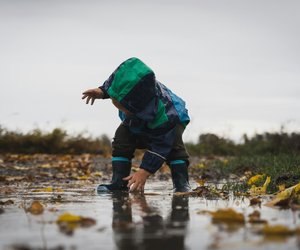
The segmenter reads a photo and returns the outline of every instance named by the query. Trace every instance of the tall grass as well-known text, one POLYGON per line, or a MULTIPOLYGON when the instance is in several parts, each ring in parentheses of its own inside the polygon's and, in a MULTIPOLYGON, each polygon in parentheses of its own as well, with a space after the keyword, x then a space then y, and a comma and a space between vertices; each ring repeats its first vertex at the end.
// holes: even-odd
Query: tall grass
POLYGON ((24 133, 16 131, 10 131, 1 127, 0 128, 0 153, 22 153, 27 154, 38 153, 61 154, 66 154, 64 153, 72 154, 91 153, 110 154, 111 148, 110 144, 110 140, 105 134, 98 138, 87 137, 80 134, 73 136, 68 135, 66 131, 60 128, 56 128, 49 132, 44 132, 39 129, 36 129, 27 133, 24 133))
MULTIPOLYGON (((294 185, 300 182, 300 154, 278 154, 280 155, 269 154, 265 155, 254 155, 231 157, 225 159, 223 158, 208 159, 203 162, 200 169, 197 164, 191 167, 191 172, 194 176, 208 178, 215 180, 220 179, 228 179, 233 175, 239 178, 246 175, 249 177, 258 174, 263 174, 271 177, 271 181, 269 189, 270 192, 278 190, 278 186, 284 183, 286 187, 294 185)), ((247 178, 243 180, 246 182, 247 178)))
POLYGON ((281 130, 280 132, 257 134, 250 138, 246 135, 243 136, 243 143, 236 143, 229 139, 220 137, 216 135, 212 134, 203 134, 199 136, 197 143, 186 143, 187 148, 191 155, 200 155, 204 156, 211 155, 228 156, 251 155, 264 155, 271 154, 275 155, 284 154, 300 154, 300 133, 287 133, 281 130))

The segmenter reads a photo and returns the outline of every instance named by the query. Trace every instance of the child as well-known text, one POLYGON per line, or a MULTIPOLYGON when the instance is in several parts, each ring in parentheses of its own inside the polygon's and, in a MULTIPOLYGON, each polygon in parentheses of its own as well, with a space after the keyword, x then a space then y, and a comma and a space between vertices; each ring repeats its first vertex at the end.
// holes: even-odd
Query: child
POLYGON ((185 102, 173 93, 165 86, 156 80, 154 73, 151 69, 140 60, 136 58, 130 58, 121 64, 102 85, 98 88, 86 90, 83 94, 82 100, 86 98, 86 105, 90 102, 92 106, 96 99, 105 99, 110 98, 112 102, 119 110, 119 116, 122 122, 116 131, 112 144, 112 166, 113 172, 111 184, 102 184, 97 187, 97 192, 105 192, 121 190, 126 190, 143 192, 145 183, 148 177, 153 174, 166 162, 170 166, 175 192, 185 192, 190 191, 190 186, 188 180, 188 172, 189 158, 182 140, 182 134, 186 126, 190 120, 185 106, 185 102), (142 148, 147 149, 143 157, 139 170, 135 173, 130 175, 131 167, 131 162, 136 148, 142 148))

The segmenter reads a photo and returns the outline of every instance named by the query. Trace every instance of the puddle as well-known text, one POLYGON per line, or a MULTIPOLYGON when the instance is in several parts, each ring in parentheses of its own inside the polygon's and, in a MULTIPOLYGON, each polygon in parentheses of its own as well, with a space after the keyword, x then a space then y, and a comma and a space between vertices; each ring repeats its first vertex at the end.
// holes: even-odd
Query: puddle
POLYGON ((201 211, 208 210, 214 211, 221 208, 232 208, 241 213, 246 217, 255 210, 259 210, 262 219, 268 220, 269 224, 283 224, 293 228, 299 225, 299 212, 290 210, 279 210, 263 206, 259 207, 249 207, 249 199, 208 200, 198 197, 190 197, 174 196, 171 189, 172 185, 170 181, 152 181, 146 184, 146 192, 144 196, 125 193, 96 195, 94 191, 94 185, 90 185, 79 188, 68 188, 66 183, 63 192, 42 192, 22 191, 22 186, 18 187, 16 194, 0 195, 1 201, 11 200, 15 203, 2 206, 4 211, 0 216, 0 249, 7 249, 145 249, 278 249, 300 249, 300 240, 299 235, 269 238, 257 233, 262 225, 241 224, 213 223, 210 215, 197 213, 201 211), (68 234, 59 228, 56 222, 57 218, 65 212, 94 219, 97 224, 87 227, 76 227, 72 233, 68 234), (38 200, 44 205, 45 209, 41 215, 34 215, 25 212, 24 208, 33 200, 38 200))
MULTIPOLYGON (((172 192, 172 186, 169 173, 159 173, 147 181, 144 196, 125 193, 105 194, 97 195, 94 190, 97 182, 108 182, 110 172, 108 159, 83 157, 79 158, 74 157, 37 155, 32 167, 32 158, 27 162, 20 162, 20 157, 16 160, 8 158, 0 167, 0 180, 3 184, 0 188, 0 249, 28 250, 47 249, 55 250, 68 249, 72 250, 77 249, 156 249, 205 249, 209 250, 218 249, 300 249, 300 234, 294 231, 299 225, 299 211, 285 210, 280 210, 264 206, 269 197, 262 198, 262 206, 249 206, 250 200, 244 197, 236 198, 230 195, 226 195, 216 199, 212 198, 221 196, 209 195, 212 199, 197 197, 174 196, 172 192), (269 225, 285 225, 294 232, 265 237, 262 233, 263 224, 250 224, 248 217, 253 211, 258 211, 262 220, 267 220, 269 225), (218 222, 212 219, 212 214, 206 211, 215 211, 223 208, 232 208, 246 219, 245 223, 236 223, 218 222), (38 201, 35 212, 41 215, 34 215, 27 211, 33 201, 38 201)), ((192 184, 193 188, 197 186, 196 182, 192 184)))

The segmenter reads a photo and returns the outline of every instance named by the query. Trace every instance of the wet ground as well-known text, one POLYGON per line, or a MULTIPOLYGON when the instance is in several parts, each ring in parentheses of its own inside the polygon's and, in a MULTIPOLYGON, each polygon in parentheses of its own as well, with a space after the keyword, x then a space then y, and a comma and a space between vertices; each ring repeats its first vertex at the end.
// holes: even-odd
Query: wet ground
MULTIPOLYGON (((280 210, 264 206, 264 202, 268 200, 268 197, 262 198, 262 206, 249 206, 250 202, 248 198, 242 197, 235 198, 231 195, 225 199, 209 199, 202 197, 189 197, 185 195, 173 195, 172 190, 172 184, 170 180, 151 179, 146 185, 145 195, 121 193, 97 195, 94 191, 96 183, 81 177, 76 180, 39 181, 35 180, 33 185, 27 182, 18 181, 15 175, 15 183, 7 185, 8 177, 1 188, 0 199, 0 249, 85 249, 214 249, 300 249, 300 237, 298 233, 290 233, 267 235, 262 232, 263 223, 250 223, 247 216, 258 210, 262 219, 267 221, 271 225, 285 225, 292 229, 296 228, 300 225, 299 210, 294 212, 290 209, 280 210), (232 208, 243 215, 245 222, 214 221, 208 211, 215 211, 221 208, 232 208), (58 219, 66 213, 82 217, 78 220, 73 218, 58 219), (38 207, 32 208, 32 201, 37 201, 42 206, 42 210, 38 207)), ((192 181, 192 187, 197 185, 192 181)))

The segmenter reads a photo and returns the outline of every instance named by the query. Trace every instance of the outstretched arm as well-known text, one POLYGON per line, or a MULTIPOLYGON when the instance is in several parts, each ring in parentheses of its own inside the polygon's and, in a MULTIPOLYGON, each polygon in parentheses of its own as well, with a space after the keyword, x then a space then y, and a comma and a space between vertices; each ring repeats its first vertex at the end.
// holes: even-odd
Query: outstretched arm
POLYGON ((90 100, 92 106, 96 98, 97 99, 103 99, 104 95, 103 91, 99 88, 95 88, 93 89, 89 89, 83 92, 82 95, 83 93, 82 99, 85 99, 86 97, 86 104, 89 104, 90 100))

